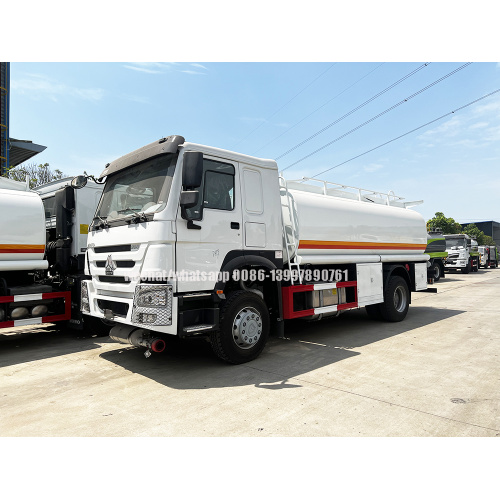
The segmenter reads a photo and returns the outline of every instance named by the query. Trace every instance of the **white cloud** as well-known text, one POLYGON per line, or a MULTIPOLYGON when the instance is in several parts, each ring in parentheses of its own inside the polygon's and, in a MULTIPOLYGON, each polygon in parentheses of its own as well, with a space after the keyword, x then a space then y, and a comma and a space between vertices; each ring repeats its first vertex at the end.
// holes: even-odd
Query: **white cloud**
POLYGON ((162 71, 149 69, 147 68, 124 65, 125 68, 130 69, 136 71, 152 74, 157 74, 162 73, 162 71))
POLYGON ((161 63, 157 62, 131 62, 122 66, 126 68, 135 71, 151 74, 164 74, 168 72, 175 71, 190 74, 200 74, 204 75, 208 73, 204 72, 188 69, 182 69, 187 66, 209 71, 206 67, 198 63, 190 63, 186 65, 174 62, 165 62, 161 63))
POLYGON ((48 98, 54 101, 63 96, 75 97, 90 101, 99 101, 104 97, 105 91, 99 88, 84 88, 74 87, 61 83, 55 81, 44 75, 38 74, 30 74, 23 78, 11 80, 11 88, 15 91, 28 96, 34 99, 48 98))
POLYGON ((208 70, 208 68, 202 65, 203 64, 195 63, 191 63, 191 66, 203 69, 208 70))
POLYGON ((384 166, 380 164, 370 164, 366 166, 365 165, 364 170, 366 172, 374 172, 384 168, 384 166))
POLYGON ((474 129, 484 128, 488 126, 490 124, 487 122, 478 122, 476 123, 475 123, 470 126, 469 125, 469 129, 473 130, 474 129))

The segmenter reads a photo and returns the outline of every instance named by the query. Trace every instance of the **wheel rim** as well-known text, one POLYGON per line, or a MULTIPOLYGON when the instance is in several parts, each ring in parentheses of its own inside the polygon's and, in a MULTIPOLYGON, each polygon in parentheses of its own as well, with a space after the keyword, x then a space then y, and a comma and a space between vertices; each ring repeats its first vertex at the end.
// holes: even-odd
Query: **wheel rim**
POLYGON ((405 310, 407 303, 407 296, 405 288, 401 285, 400 285, 398 286, 397 286, 394 292, 394 307, 396 311, 401 313, 405 310))
POLYGON ((233 339, 237 346, 243 349, 249 349, 257 344, 262 334, 262 318, 260 313, 253 307, 245 307, 238 312, 235 316, 232 329, 233 333, 233 339))
POLYGON ((434 266, 434 279, 438 279, 440 276, 440 270, 438 266, 434 266))

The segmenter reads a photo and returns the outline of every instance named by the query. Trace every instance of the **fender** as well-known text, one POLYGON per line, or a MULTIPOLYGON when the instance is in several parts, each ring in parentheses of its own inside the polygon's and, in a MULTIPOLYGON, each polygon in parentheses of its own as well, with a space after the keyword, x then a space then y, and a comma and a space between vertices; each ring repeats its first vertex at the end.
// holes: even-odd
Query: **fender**
MULTIPOLYGON (((383 281, 384 291, 389 279, 393 275, 398 275, 403 277, 407 282, 410 292, 414 290, 415 285, 410 275, 404 264, 391 264, 386 266, 384 264, 383 271, 383 281)), ((411 303, 411 292, 410 294, 409 303, 411 303)), ((412 264, 409 265, 412 266, 412 264)))

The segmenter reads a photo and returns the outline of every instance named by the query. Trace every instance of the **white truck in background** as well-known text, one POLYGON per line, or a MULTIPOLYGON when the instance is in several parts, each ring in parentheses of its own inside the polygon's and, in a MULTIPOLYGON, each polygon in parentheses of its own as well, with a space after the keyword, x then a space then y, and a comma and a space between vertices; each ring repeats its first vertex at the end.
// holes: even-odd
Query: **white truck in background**
POLYGON ((479 268, 479 258, 478 245, 477 241, 465 234, 451 234, 445 235, 446 243, 446 249, 448 253, 448 256, 445 261, 445 269, 448 270, 452 269, 461 271, 462 273, 467 274, 471 272, 477 272, 479 268))
POLYGON ((496 246, 488 245, 480 246, 479 245, 478 250, 480 258, 480 267, 489 268, 487 267, 494 268, 498 267, 498 254, 496 246))
POLYGON ((68 322, 71 327, 89 330, 98 334, 107 334, 110 328, 101 321, 88 317, 84 319, 80 311, 80 281, 83 273, 88 227, 104 187, 92 181, 87 182, 84 176, 76 177, 74 184, 80 182, 81 189, 76 191, 71 184, 72 178, 61 179, 30 190, 27 184, 0 177, 0 210, 3 215, 0 224, 0 328, 46 323, 68 322))
POLYGON ((82 311, 88 315, 114 322, 110 335, 116 341, 146 348, 145 356, 164 350, 166 337, 207 337, 216 355, 225 361, 237 364, 255 359, 261 352, 271 331, 283 336, 284 320, 299 318, 319 319, 364 306, 370 316, 394 322, 405 319, 411 299, 411 291, 427 290, 427 233, 424 219, 399 197, 312 179, 285 181, 279 174, 276 162, 185 141, 183 137, 175 135, 161 139, 107 164, 98 181, 105 179, 104 192, 89 230, 85 274, 92 278, 82 281, 82 311))

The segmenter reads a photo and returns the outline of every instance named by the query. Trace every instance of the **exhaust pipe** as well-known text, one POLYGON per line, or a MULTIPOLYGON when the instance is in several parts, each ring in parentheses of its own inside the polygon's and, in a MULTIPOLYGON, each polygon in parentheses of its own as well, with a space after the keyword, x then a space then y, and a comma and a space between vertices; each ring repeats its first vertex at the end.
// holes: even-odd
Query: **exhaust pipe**
POLYGON ((165 341, 157 337, 151 337, 151 332, 145 329, 133 327, 125 325, 115 325, 110 331, 109 335, 111 339, 124 344, 130 344, 139 347, 144 347, 154 352, 159 353, 164 351, 166 347, 165 341))

